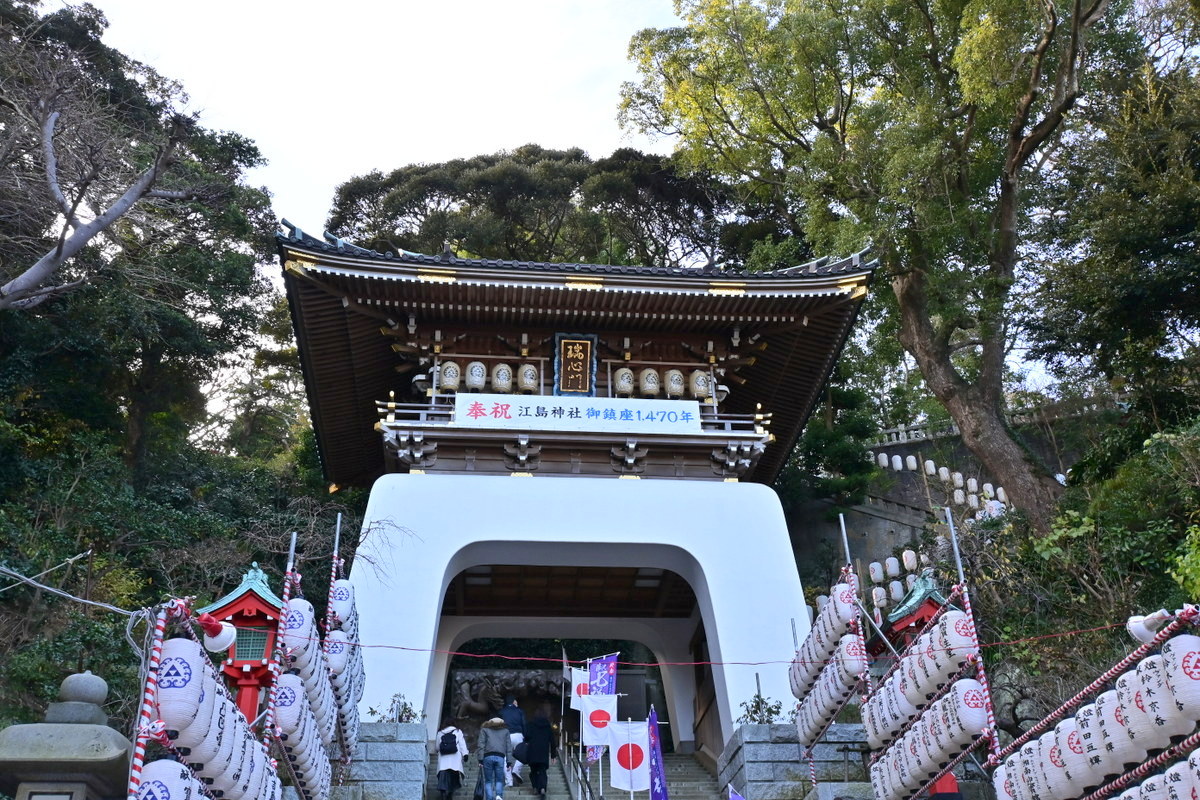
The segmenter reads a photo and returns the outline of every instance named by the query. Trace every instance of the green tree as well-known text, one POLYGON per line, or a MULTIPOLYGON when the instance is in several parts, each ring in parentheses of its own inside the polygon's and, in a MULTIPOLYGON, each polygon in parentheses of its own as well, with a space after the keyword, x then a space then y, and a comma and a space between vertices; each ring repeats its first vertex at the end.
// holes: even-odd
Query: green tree
POLYGON ((1048 0, 932 3, 921 0, 876 0, 855 4, 809 0, 685 0, 678 4, 684 26, 638 33, 629 48, 642 80, 624 86, 623 120, 639 130, 680 136, 680 154, 692 164, 759 185, 791 209, 818 250, 847 251, 872 242, 895 296, 896 336, 920 368, 926 385, 959 426, 964 442, 1044 532, 1060 487, 1010 430, 1003 415, 1004 364, 1012 342, 1013 288, 1026 267, 1019 242, 1031 206, 1027 182, 1053 147, 1056 159, 1074 156, 1063 128, 1095 71, 1136 66, 1136 37, 1123 32, 1125 20, 1105 2, 1076 2, 1063 9, 1048 0))
POLYGON ((179 110, 187 99, 180 86, 104 44, 102 35, 107 23, 100 11, 91 5, 64 8, 41 17, 32 3, 11 2, 0 5, 0 246, 0 310, 28 308, 99 279, 161 282, 173 276, 143 269, 149 262, 130 259, 132 232, 137 240, 174 237, 173 228, 188 225, 197 216, 244 216, 238 208, 266 207, 265 203, 248 197, 238 181, 242 171, 261 160, 252 144, 237 136, 206 131, 179 110))
POLYGON ((794 233, 763 204, 738 202, 742 190, 705 174, 682 169, 675 159, 623 148, 595 162, 578 149, 554 150, 528 145, 515 150, 434 164, 407 165, 386 175, 378 171, 352 178, 338 187, 327 226, 332 234, 375 250, 437 253, 448 243, 454 252, 467 256, 526 260, 690 266, 727 261, 742 264, 753 249, 754 237, 773 235, 782 239, 794 233))

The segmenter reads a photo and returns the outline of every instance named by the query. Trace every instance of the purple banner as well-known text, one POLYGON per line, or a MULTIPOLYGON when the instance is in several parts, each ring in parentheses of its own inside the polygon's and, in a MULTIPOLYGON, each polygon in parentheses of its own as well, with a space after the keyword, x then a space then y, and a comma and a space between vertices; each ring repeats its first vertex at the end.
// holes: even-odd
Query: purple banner
MULTIPOLYGON (((589 677, 589 694, 616 694, 616 683, 617 659, 620 653, 614 653, 588 661, 589 677)), ((587 762, 598 761, 603 755, 605 747, 601 745, 587 747, 587 762)))
POLYGON ((652 704, 648 720, 649 752, 650 792, 650 800, 669 800, 668 792, 662 753, 657 712, 652 704))

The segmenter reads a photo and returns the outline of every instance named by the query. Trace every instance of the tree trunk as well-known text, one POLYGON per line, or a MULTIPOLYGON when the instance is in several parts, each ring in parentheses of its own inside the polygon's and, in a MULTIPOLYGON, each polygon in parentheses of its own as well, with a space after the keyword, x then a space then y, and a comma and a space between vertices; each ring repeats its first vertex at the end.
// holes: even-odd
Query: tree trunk
MULTIPOLYGON (((952 361, 953 351, 949 343, 949 324, 944 322, 941 330, 935 327, 927 290, 926 273, 920 264, 895 273, 891 281, 900 310, 899 340, 916 361, 930 390, 946 409, 958 427, 963 443, 976 457, 986 470, 1005 490, 1012 505, 1025 513, 1037 532, 1048 533, 1061 486, 1017 439, 1003 417, 1001 369, 983 369, 973 383, 966 381, 956 370, 952 361)), ((983 341, 984 362, 994 361, 1002 365, 1003 357, 995 355, 1004 348, 1004 332, 993 328, 983 341)))
POLYGON ((999 485, 1003 486, 1013 506, 1025 513, 1037 531, 1048 532, 1061 486, 1019 441, 1015 440, 1014 433, 1003 418, 1003 410, 975 400, 969 390, 943 402, 958 426, 963 443, 979 460, 999 485))

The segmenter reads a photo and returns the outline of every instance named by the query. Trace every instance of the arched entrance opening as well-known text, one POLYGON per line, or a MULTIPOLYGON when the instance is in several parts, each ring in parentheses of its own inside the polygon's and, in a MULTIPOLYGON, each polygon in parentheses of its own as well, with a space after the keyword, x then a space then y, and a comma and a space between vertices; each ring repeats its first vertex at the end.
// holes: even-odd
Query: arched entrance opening
POLYGON ((473 638, 627 639, 644 643, 661 665, 672 722, 670 734, 677 750, 699 749, 716 758, 731 734, 738 704, 751 699, 760 676, 765 696, 787 697, 786 663, 793 649, 791 618, 805 631, 802 593, 779 502, 771 489, 755 484, 544 477, 529 479, 463 475, 388 475, 376 482, 367 511, 366 525, 385 521, 413 532, 404 541, 364 541, 354 572, 361 612, 365 650, 369 695, 379 704, 398 691, 421 703, 430 725, 436 725, 445 692, 450 652, 473 638), (573 587, 582 579, 599 583, 573 587))
POLYGON ((671 715, 657 658, 649 648, 640 642, 608 639, 509 639, 488 637, 469 640, 457 646, 450 656, 446 685, 441 708, 441 718, 451 720, 467 734, 468 743, 485 720, 496 715, 506 696, 513 695, 528 720, 540 712, 566 733, 566 741, 578 741, 580 715, 574 708, 570 680, 564 680, 561 658, 564 653, 574 662, 599 654, 619 653, 617 719, 645 719, 652 705, 656 709, 664 734, 664 749, 672 750, 672 739, 666 732, 671 725, 671 715))

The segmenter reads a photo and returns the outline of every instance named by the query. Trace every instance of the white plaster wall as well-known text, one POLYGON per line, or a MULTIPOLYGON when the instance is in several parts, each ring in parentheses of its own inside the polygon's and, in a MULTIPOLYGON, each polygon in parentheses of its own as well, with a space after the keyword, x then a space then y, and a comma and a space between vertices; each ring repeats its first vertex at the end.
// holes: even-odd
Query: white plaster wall
POLYGON ((356 587, 367 680, 362 707, 386 708, 393 694, 402 693, 415 705, 432 700, 425 713, 437 716, 446 661, 432 653, 455 636, 439 636, 440 608, 449 581, 461 570, 480 564, 513 564, 658 567, 677 572, 692 585, 710 645, 713 668, 724 738, 729 739, 740 703, 754 696, 756 672, 761 676, 763 694, 780 701, 790 697, 786 665, 793 653, 791 619, 795 619, 801 638, 808 632, 802 593, 781 508, 773 491, 759 484, 689 481, 592 478, 398 474, 381 477, 372 488, 364 523, 364 536, 350 576, 356 587))

